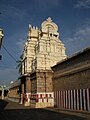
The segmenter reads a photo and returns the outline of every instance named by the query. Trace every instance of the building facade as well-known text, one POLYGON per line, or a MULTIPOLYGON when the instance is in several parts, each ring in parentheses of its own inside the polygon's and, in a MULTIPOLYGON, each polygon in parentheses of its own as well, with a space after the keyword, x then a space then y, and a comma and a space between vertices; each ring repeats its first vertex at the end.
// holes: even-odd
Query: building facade
POLYGON ((33 107, 47 107, 54 106, 54 100, 53 91, 52 80, 53 72, 51 68, 53 66, 57 64, 57 62, 61 61, 66 58, 65 49, 64 45, 59 38, 58 27, 54 22, 52 22, 51 18, 50 17, 41 24, 41 28, 39 29, 36 27, 29 25, 28 35, 26 43, 25 43, 22 60, 22 73, 20 79, 21 79, 22 87, 22 97, 25 93, 27 97, 26 99, 27 101, 23 104, 28 105, 29 105, 33 107))

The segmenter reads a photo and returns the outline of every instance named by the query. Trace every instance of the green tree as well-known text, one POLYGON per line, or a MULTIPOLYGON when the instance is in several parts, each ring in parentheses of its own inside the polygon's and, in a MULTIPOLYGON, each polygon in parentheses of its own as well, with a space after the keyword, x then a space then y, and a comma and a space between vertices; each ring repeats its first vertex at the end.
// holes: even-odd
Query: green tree
POLYGON ((20 60, 16 62, 19 64, 17 65, 16 69, 18 69, 18 72, 21 76, 22 72, 22 65, 23 57, 23 53, 20 57, 20 60))

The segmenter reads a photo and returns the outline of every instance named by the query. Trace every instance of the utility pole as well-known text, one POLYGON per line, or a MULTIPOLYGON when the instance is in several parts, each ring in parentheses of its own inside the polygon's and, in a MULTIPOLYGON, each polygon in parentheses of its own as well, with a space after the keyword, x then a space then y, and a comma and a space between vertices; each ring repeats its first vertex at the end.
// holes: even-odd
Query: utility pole
POLYGON ((4 99, 4 86, 2 84, 2 99, 4 99))
POLYGON ((0 48, 1 50, 2 40, 4 35, 3 34, 3 29, 0 29, 0 48))
MULTIPOLYGON (((3 34, 3 29, 0 29, 0 48, 1 50, 2 40, 4 35, 3 34)), ((0 61, 2 57, 0 54, 0 61)))

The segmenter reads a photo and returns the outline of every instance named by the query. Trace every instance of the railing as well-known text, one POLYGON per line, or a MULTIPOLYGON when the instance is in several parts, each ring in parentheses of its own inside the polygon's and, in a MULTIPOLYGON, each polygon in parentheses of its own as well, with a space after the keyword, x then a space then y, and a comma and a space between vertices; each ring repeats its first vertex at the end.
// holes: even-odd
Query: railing
POLYGON ((90 88, 86 88, 88 89, 79 89, 71 90, 59 91, 55 91, 54 94, 55 107, 67 109, 78 110, 90 111, 90 88))

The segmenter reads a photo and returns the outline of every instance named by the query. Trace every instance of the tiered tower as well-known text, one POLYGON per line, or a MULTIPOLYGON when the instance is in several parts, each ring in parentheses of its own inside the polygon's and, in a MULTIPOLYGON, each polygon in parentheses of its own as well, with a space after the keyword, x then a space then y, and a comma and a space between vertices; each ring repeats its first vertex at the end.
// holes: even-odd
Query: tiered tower
POLYGON ((39 37, 37 41, 37 45, 35 47, 35 58, 33 60, 34 65, 33 63, 33 65, 34 69, 32 70, 51 70, 51 66, 54 66, 57 62, 62 60, 66 58, 65 51, 64 43, 63 45, 59 38, 58 27, 54 22, 52 22, 51 18, 48 18, 47 20, 42 23, 41 29, 39 33, 39 37))
POLYGON ((27 39, 27 41, 25 42, 23 54, 22 70, 22 74, 27 74, 32 72, 32 61, 35 56, 36 52, 35 54, 35 47, 37 43, 39 31, 38 28, 33 26, 33 28, 30 24, 29 27, 29 29, 27 39))
POLYGON ((57 62, 61 61, 66 58, 65 49, 64 45, 59 38, 58 27, 54 22, 53 23, 50 17, 42 23, 41 28, 41 29, 36 28, 38 27, 33 27, 30 25, 29 24, 29 28, 27 40, 24 47, 23 57, 22 68, 22 74, 24 75, 28 75, 28 79, 24 77, 22 84, 23 87, 24 85, 25 92, 23 93, 27 94, 28 101, 27 102, 29 106, 41 108, 42 107, 49 107, 54 106, 54 102, 53 89, 52 80, 53 72, 51 69, 51 67, 57 64, 57 62))

